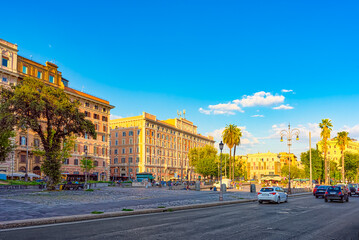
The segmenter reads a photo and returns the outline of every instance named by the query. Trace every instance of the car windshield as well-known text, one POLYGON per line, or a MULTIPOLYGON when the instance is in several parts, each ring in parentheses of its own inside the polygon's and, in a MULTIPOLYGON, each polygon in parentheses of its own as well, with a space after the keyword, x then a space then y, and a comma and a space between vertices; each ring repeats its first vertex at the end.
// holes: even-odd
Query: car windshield
POLYGON ((349 184, 348 187, 357 187, 357 185, 355 184, 349 184))
POLYGON ((341 188, 337 186, 335 187, 330 187, 329 186, 328 191, 340 191, 341 189, 341 188))
POLYGON ((271 192, 275 189, 271 188, 263 188, 259 191, 264 192, 271 192))
POLYGON ((329 187, 327 186, 319 186, 318 189, 327 189, 329 187))

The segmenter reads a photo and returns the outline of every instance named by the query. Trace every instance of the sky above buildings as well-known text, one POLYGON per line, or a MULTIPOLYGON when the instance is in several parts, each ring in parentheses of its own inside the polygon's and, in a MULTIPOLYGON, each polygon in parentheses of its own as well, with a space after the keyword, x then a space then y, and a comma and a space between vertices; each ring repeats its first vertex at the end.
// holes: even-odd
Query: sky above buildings
POLYGON ((293 143, 293 151, 297 154, 308 149, 308 132, 312 131, 314 148, 319 136, 318 123, 324 118, 330 118, 334 124, 333 135, 340 130, 348 130, 351 137, 359 138, 359 81, 359 3, 355 1, 340 2, 332 1, 156 1, 141 1, 36 1, 19 1, 17 5, 9 2, 1 3, 3 19, 0 30, 0 38, 18 44, 19 54, 39 62, 52 61, 57 64, 64 77, 70 81, 70 87, 107 99, 116 107, 112 112, 113 117, 126 117, 140 114, 144 111, 154 114, 160 119, 175 118, 178 110, 186 109, 186 118, 198 125, 198 131, 203 134, 211 134, 219 141, 223 127, 232 123, 241 127, 243 132, 240 154, 272 151, 273 152, 287 151, 286 143, 280 143, 279 131, 289 124, 300 129, 300 141, 293 143))

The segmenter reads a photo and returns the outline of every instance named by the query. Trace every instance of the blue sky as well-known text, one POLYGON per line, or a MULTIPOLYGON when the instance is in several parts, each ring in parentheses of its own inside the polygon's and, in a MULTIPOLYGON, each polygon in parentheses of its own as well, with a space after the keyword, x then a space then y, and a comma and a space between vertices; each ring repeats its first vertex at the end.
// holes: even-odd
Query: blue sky
POLYGON ((277 152, 287 150, 286 145, 279 142, 278 130, 290 123, 301 130, 301 141, 294 143, 293 150, 297 154, 308 149, 308 130, 313 132, 315 143, 319 133, 317 126, 323 117, 333 119, 334 132, 347 129, 352 137, 359 138, 359 116, 357 105, 359 101, 359 16, 359 2, 350 0, 342 4, 337 1, 152 1, 141 1, 36 1, 20 1, 15 5, 8 2, 1 3, 3 19, 0 30, 0 38, 19 44, 19 54, 39 62, 55 61, 64 77, 70 80, 70 86, 109 100, 116 107, 111 113, 116 116, 126 117, 140 114, 144 111, 157 115, 159 119, 174 118, 178 110, 186 109, 188 119, 197 124, 200 134, 212 133, 218 140, 222 128, 231 123, 242 127, 244 134, 240 154, 268 151, 277 152))

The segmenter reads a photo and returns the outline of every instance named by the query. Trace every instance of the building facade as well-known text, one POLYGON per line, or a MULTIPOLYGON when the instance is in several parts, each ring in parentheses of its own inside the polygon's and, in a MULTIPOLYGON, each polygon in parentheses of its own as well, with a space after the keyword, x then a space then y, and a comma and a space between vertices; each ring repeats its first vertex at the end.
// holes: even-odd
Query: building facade
MULTIPOLYGON (((2 67, 0 70, 2 75, 8 77, 7 81, 2 81, 2 84, 15 85, 20 81, 26 77, 31 77, 42 81, 51 86, 63 89, 69 96, 73 100, 78 100, 80 104, 79 110, 85 113, 87 119, 92 121, 95 125, 97 133, 97 138, 93 139, 88 136, 77 136, 74 148, 70 158, 65 160, 62 166, 62 172, 66 175, 83 175, 83 171, 80 166, 80 159, 85 156, 85 148, 87 148, 87 155, 93 159, 96 167, 93 171, 93 179, 103 180, 108 179, 110 174, 109 137, 110 132, 109 125, 110 110, 113 108, 108 101, 82 92, 69 87, 69 81, 63 78, 56 64, 48 62, 44 65, 27 58, 23 57, 17 55, 17 45, 12 45, 0 39, 1 53, 6 52, 2 56, 2 60, 6 66, 5 58, 9 67, 2 67), (4 46, 9 46, 7 52, 3 50, 4 46)), ((42 148, 39 136, 34 132, 29 129, 27 130, 17 130, 15 140, 17 146, 15 150, 11 155, 10 159, 7 163, 10 168, 5 166, 5 163, 0 165, 0 170, 7 172, 26 172, 41 175, 41 166, 42 158, 33 154, 33 150, 38 147, 42 148)))
POLYGON ((112 178, 117 179, 121 177, 127 177, 134 178, 136 173, 145 172, 152 173, 156 180, 183 179, 193 180, 198 178, 198 174, 194 172, 193 168, 189 166, 188 151, 194 147, 201 147, 207 145, 214 145, 213 137, 207 137, 197 133, 197 127, 193 123, 182 117, 165 120, 158 120, 156 116, 144 112, 139 116, 110 120, 111 134, 111 149, 110 153, 111 161, 111 174, 112 178))
MULTIPOLYGON (((339 165, 337 166, 341 165, 341 161, 342 153, 340 149, 337 145, 337 141, 335 140, 329 140, 328 142, 328 146, 327 159, 331 161, 333 161, 339 165)), ((357 153, 359 153, 359 142, 355 140, 351 141, 349 141, 347 146, 345 148, 344 152, 357 153)), ((321 141, 317 143, 317 149, 321 152, 322 152, 324 158, 323 146, 321 141)))

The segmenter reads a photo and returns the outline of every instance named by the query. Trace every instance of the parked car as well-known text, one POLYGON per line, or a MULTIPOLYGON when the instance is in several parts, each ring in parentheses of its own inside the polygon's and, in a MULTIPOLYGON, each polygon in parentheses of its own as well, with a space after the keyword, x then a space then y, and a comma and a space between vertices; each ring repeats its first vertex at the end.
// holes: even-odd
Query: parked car
MULTIPOLYGON (((231 188, 231 179, 227 179, 226 178, 222 179, 222 184, 226 184, 226 188, 229 189, 227 188, 231 188)), ((213 187, 217 187, 215 188, 220 189, 220 183, 219 181, 215 183, 214 182, 213 187)))
POLYGON ((280 187, 264 187, 266 188, 262 188, 258 193, 258 202, 261 204, 266 201, 267 202, 274 202, 279 204, 281 202, 287 202, 288 200, 288 196, 286 192, 280 187))
POLYGON ((348 184, 348 186, 350 193, 351 197, 353 195, 359 195, 359 184, 348 184))
POLYGON ((326 191, 328 187, 331 187, 326 185, 322 185, 318 187, 315 193, 315 197, 317 198, 320 197, 324 197, 326 191))
POLYGON ((315 192, 316 194, 317 188, 321 185, 315 185, 315 187, 313 189, 313 196, 315 196, 315 192))
POLYGON ((335 186, 343 186, 347 191, 349 196, 351 196, 351 193, 349 189, 347 184, 340 183, 335 186))
POLYGON ((324 196, 325 200, 325 202, 331 201, 338 200, 343 203, 344 201, 348 202, 349 200, 349 195, 346 187, 342 185, 338 185, 336 186, 332 186, 328 187, 326 191, 324 196))

